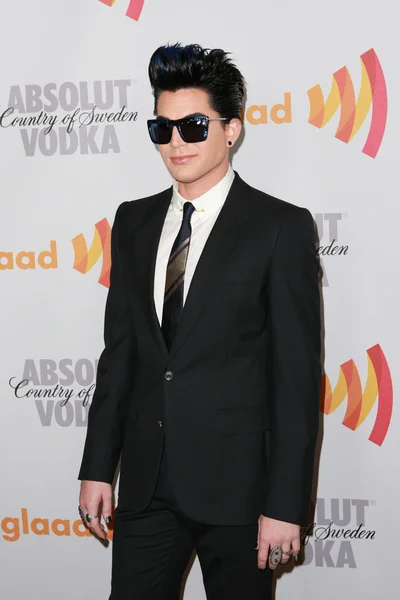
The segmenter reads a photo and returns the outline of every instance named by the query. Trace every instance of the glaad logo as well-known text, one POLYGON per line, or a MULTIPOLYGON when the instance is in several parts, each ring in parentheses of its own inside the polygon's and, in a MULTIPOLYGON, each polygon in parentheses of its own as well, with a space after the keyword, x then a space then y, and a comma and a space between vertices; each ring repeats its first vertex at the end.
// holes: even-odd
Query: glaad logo
POLYGON ((333 498, 329 500, 322 498, 318 498, 316 503, 315 522, 302 532, 305 556, 304 565, 308 565, 314 563, 316 567, 353 568, 357 567, 355 547, 359 544, 359 540, 374 540, 376 531, 365 529, 367 509, 375 502, 363 499, 345 499, 333 498))
POLYGON ((135 123, 138 117, 138 111, 131 112, 127 111, 128 101, 128 88, 133 84, 130 79, 87 82, 83 80, 77 84, 67 81, 58 86, 54 83, 48 83, 43 86, 33 84, 22 87, 17 85, 11 86, 8 101, 7 108, 0 113, 0 128, 16 128, 20 133, 26 157, 32 157, 38 152, 45 156, 55 155, 120 153, 121 151, 115 123, 135 123), (120 108, 115 112, 111 109, 116 105, 120 108), (63 115, 55 114, 59 110, 65 111, 63 115))
POLYGON ((324 257, 329 256, 347 256, 350 246, 338 244, 339 238, 339 222, 341 222, 343 218, 343 213, 316 213, 314 216, 317 226, 319 239, 321 244, 317 249, 317 253, 320 259, 320 262, 323 273, 322 284, 325 287, 329 287, 329 283, 326 271, 326 266, 324 262, 324 257), (329 244, 324 243, 328 235, 329 244))
POLYGON ((73 268, 81 273, 86 274, 102 256, 102 267, 98 282, 102 285, 108 288, 110 284, 111 252, 111 228, 108 220, 105 218, 95 224, 95 231, 93 240, 89 249, 82 233, 72 239, 75 257, 74 261, 73 268))
POLYGON ((326 101, 324 101, 321 85, 316 85, 307 91, 310 105, 309 123, 318 128, 323 128, 330 120, 340 107, 340 118, 335 137, 346 144, 356 135, 372 107, 371 121, 368 135, 362 152, 371 157, 375 158, 379 150, 385 131, 387 116, 387 92, 385 80, 381 65, 374 49, 371 49, 361 55, 362 79, 358 98, 356 101, 353 83, 348 69, 344 66, 333 74, 332 86, 326 101))
MULTIPOLYGON (((308 122, 319 129, 323 128, 332 118, 340 107, 340 117, 335 137, 346 143, 350 142, 357 133, 371 112, 371 118, 369 130, 362 152, 370 157, 375 158, 380 148, 384 135, 386 126, 388 105, 386 83, 381 65, 374 49, 371 49, 361 55, 362 79, 358 97, 356 100, 353 82, 347 68, 343 67, 334 73, 331 89, 326 100, 319 84, 309 89, 307 93, 310 105, 308 122)), ((283 102, 271 106, 264 104, 251 104, 242 114, 242 120, 247 122, 251 125, 282 124, 292 123, 292 96, 291 92, 285 92, 283 102)))
POLYGON ((13 270, 16 268, 22 270, 30 270, 40 268, 45 270, 58 268, 57 246, 55 240, 50 240, 50 250, 44 250, 38 253, 34 251, 21 251, 17 253, 14 253, 10 251, 0 251, 0 270, 13 270))
POLYGON ((73 425, 80 427, 86 427, 89 408, 89 402, 93 396, 95 387, 95 379, 98 361, 81 358, 75 362, 71 359, 65 358, 57 361, 50 359, 42 359, 36 360, 32 358, 25 360, 22 378, 12 377, 8 383, 13 390, 14 397, 19 399, 24 398, 33 399, 42 425, 48 427, 55 422, 62 427, 67 427, 73 425))
MULTIPOLYGON (((138 21, 140 17, 144 4, 144 0, 130 0, 128 6, 126 13, 126 16, 133 19, 133 20, 138 21)), ((102 3, 110 7, 115 4, 116 0, 98 0, 102 3)))
POLYGON ((342 424, 354 431, 362 424, 371 411, 378 398, 378 405, 374 425, 368 439, 381 447, 387 434, 391 419, 393 404, 393 389, 390 371, 387 361, 380 345, 377 344, 367 350, 368 364, 368 372, 366 384, 363 392, 359 372, 352 358, 340 366, 339 378, 333 391, 328 375, 323 376, 321 396, 321 411, 328 415, 337 409, 347 397, 347 408, 342 424))
MULTIPOLYGON (((22 540, 26 535, 47 536, 53 536, 70 538, 72 535, 81 538, 92 537, 91 530, 83 524, 81 519, 74 520, 62 518, 49 519, 48 517, 31 517, 26 507, 20 509, 20 516, 7 516, 0 519, 0 525, 1 537, 8 542, 18 542, 21 538, 21 534, 23 534, 22 540)), ((107 528, 107 539, 112 541, 113 537, 113 527, 111 523, 107 528)), ((115 506, 112 510, 112 514, 115 512, 115 506)))

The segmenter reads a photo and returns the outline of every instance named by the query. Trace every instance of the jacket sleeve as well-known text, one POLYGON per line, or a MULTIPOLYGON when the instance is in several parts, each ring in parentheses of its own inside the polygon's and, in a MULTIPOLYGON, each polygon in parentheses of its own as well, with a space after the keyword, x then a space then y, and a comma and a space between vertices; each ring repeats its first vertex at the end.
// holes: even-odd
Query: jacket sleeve
POLYGON ((89 411, 87 433, 78 479, 112 483, 122 446, 125 416, 132 383, 132 375, 136 342, 131 309, 121 264, 118 239, 123 203, 117 210, 111 234, 111 261, 110 284, 106 304, 104 326, 104 347, 98 363, 95 391, 89 411))
POLYGON ((272 375, 272 421, 265 495, 263 514, 272 518, 301 525, 307 525, 312 486, 315 450, 318 433, 321 378, 321 314, 319 274, 319 263, 316 251, 316 235, 313 218, 307 209, 299 208, 282 226, 278 235, 271 263, 268 293, 271 341, 272 375))

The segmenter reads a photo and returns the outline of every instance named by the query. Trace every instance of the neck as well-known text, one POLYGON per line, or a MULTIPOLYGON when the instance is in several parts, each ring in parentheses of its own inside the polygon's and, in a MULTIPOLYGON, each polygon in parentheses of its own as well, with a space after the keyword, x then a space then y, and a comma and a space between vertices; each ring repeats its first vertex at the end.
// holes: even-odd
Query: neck
POLYGON ((224 178, 228 171, 229 165, 229 160, 227 158, 215 168, 199 179, 191 183, 178 182, 178 191, 181 196, 187 200, 194 200, 207 192, 216 185, 224 178))

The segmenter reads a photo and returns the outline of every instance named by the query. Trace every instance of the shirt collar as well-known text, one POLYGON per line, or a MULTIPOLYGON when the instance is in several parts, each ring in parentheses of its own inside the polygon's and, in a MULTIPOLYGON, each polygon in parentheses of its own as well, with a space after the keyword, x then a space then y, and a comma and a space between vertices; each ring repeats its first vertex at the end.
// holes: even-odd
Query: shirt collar
MULTIPOLYGON (((206 213, 210 215, 216 213, 221 207, 225 201, 234 178, 235 174, 230 164, 226 174, 215 186, 199 197, 191 201, 197 211, 206 213)), ((173 180, 172 206, 175 210, 182 211, 184 203, 188 200, 183 198, 178 191, 178 182, 173 180)))

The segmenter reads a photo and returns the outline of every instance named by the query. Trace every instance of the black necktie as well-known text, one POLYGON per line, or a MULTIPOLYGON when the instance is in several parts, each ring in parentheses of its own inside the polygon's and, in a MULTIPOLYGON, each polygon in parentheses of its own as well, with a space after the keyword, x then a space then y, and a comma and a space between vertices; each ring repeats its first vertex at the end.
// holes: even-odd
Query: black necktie
POLYGON ((162 320, 162 331, 169 350, 177 330, 183 306, 183 300, 184 278, 187 258, 189 250, 191 234, 191 228, 190 219, 195 209, 191 202, 185 202, 183 209, 183 217, 180 229, 172 247, 167 267, 162 320))

